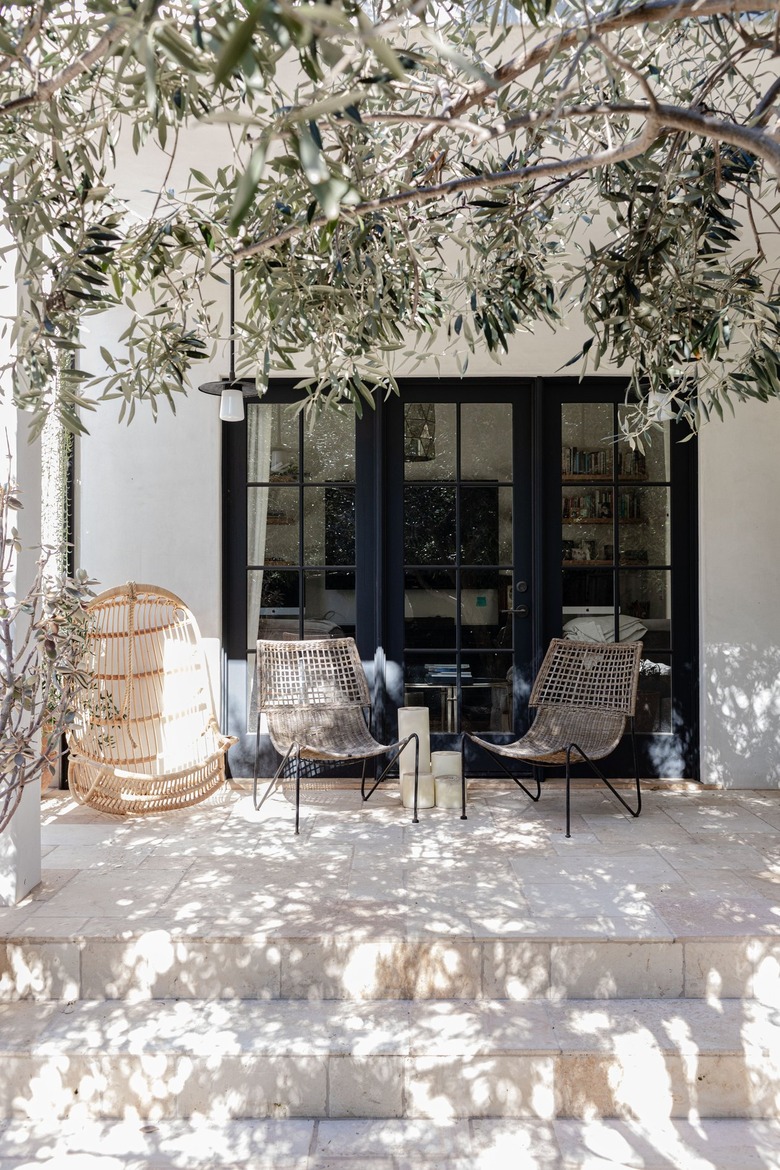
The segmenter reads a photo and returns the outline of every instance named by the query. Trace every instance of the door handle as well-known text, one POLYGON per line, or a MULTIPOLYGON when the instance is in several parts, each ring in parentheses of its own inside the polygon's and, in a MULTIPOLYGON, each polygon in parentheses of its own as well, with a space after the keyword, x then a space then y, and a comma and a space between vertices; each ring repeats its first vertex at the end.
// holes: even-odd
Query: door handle
POLYGON ((512 612, 518 616, 525 618, 529 617, 530 613, 530 608, 527 604, 522 604, 515 607, 512 612))

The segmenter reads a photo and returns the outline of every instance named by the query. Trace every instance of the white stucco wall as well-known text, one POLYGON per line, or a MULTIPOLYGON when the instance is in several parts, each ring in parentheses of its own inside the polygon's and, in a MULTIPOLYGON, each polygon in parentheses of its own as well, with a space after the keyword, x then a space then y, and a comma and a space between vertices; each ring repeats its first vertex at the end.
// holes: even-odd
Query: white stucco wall
POLYGON ((700 600, 702 780, 728 787, 780 787, 780 402, 737 404, 734 417, 706 426, 700 434, 700 600))

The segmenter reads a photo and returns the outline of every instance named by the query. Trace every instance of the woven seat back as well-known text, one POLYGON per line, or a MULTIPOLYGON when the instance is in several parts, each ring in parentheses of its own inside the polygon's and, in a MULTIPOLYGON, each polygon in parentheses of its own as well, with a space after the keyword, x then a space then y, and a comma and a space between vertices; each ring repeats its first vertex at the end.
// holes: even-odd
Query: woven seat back
POLYGON ((630 717, 635 713, 642 643, 585 643, 553 638, 535 680, 529 703, 533 707, 555 706, 585 708, 619 713, 630 717))
POLYGON ((293 641, 276 641, 258 640, 257 648, 258 708, 262 711, 288 707, 330 708, 367 707, 371 704, 368 684, 354 640, 350 638, 331 638, 315 640, 293 641))
POLYGON ((83 691, 71 737, 73 748, 83 757, 140 773, 159 775, 198 765, 218 750, 219 733, 214 718, 206 663, 195 618, 179 597, 159 587, 131 583, 100 594, 89 606, 89 634, 87 667, 92 683, 83 691))

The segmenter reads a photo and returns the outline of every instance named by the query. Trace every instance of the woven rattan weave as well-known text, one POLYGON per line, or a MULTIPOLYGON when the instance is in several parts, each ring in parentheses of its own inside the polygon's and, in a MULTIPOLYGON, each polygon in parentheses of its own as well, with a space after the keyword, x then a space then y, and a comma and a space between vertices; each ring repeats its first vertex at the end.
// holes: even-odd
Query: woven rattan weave
POLYGON ((385 777, 403 749, 413 740, 415 745, 415 793, 413 821, 417 822, 417 781, 419 744, 416 734, 387 745, 378 741, 372 735, 366 720, 371 707, 369 687, 356 645, 352 638, 330 638, 311 640, 258 640, 257 646, 258 743, 254 773, 254 804, 259 809, 289 761, 294 771, 296 795, 295 833, 299 832, 300 804, 300 760, 363 761, 362 796, 366 801, 385 777), (283 760, 260 801, 257 797, 259 774, 260 717, 263 713, 266 718, 270 739, 283 760), (392 757, 379 777, 366 792, 366 760, 388 754, 392 757))
POLYGON ((102 593, 89 605, 88 667, 92 682, 80 694, 76 721, 69 735, 69 785, 76 798, 108 813, 121 814, 163 811, 194 804, 212 795, 225 781, 225 753, 234 740, 221 735, 215 718, 204 654, 195 617, 175 594, 155 586, 130 583, 102 593))
MULTIPOLYGON (((553 638, 536 678, 528 705, 537 711, 528 733, 511 744, 494 744, 468 732, 463 740, 469 739, 495 756, 541 767, 566 766, 566 836, 570 837, 570 770, 572 764, 587 763, 634 817, 641 813, 641 796, 634 739, 633 719, 636 705, 642 643, 585 643, 553 638), (626 730, 626 723, 630 723, 634 761, 637 807, 633 810, 595 765, 594 761, 605 758, 617 748, 626 730)), ((514 781, 534 800, 539 800, 541 786, 536 776, 536 793, 532 792, 502 764, 514 781)))

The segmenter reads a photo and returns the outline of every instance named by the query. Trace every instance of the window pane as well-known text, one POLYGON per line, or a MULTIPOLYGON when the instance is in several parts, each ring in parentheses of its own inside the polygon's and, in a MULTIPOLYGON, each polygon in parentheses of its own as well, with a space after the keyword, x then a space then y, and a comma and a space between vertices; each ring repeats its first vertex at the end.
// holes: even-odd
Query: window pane
POLYGON ((404 408, 404 476, 406 480, 454 480, 456 468, 456 406, 451 403, 405 403, 404 408))
POLYGON ((648 652, 645 647, 641 664, 636 714, 636 731, 670 733, 672 729, 671 655, 654 651, 648 652))
POLYGON ((247 491, 247 558, 249 564, 298 564, 298 488, 263 487, 259 488, 249 487, 247 491))
POLYGON ((308 638, 348 636, 353 636, 355 631, 355 572, 334 571, 304 572, 304 636, 308 638))
POLYGON ((505 584, 505 578, 496 570, 473 570, 463 573, 461 581, 461 637, 463 646, 484 647, 495 647, 499 644, 502 627, 501 623, 506 620, 506 614, 501 612, 505 598, 505 590, 502 598, 502 588, 505 584))
POLYGON ((511 656, 505 653, 465 654, 461 674, 461 723, 464 730, 501 732, 511 730, 512 697, 511 692, 511 656))
POLYGON ((512 482, 512 408, 510 403, 487 403, 463 404, 461 408, 461 477, 465 480, 497 480, 507 482, 512 482))
POLYGON ((562 497, 562 561, 565 566, 588 563, 607 565, 614 563, 614 525, 613 518, 614 496, 612 489, 604 488, 596 488, 584 492, 565 488, 562 497))
MULTIPOLYGON (((667 481, 670 477, 670 437, 669 422, 664 422, 643 436, 643 451, 632 450, 629 443, 621 438, 618 444, 618 469, 620 479, 667 481)), ((618 412, 619 420, 631 418, 632 407, 620 406, 618 412)))
POLYGON ((457 689, 453 682, 455 675, 454 656, 439 655, 435 663, 428 655, 405 655, 403 705, 428 707, 431 732, 457 731, 457 689), (444 673, 448 666, 452 667, 452 675, 444 673), (431 666, 439 668, 429 672, 431 666))
POLYGON ((325 486, 303 488, 304 504, 304 564, 350 565, 355 563, 355 489, 325 486))
POLYGON ((612 405, 605 403, 567 403, 562 406, 562 476, 565 481, 584 479, 598 480, 611 478, 613 469, 614 422, 612 405))
POLYGON ((297 571, 267 569, 263 570, 250 570, 248 574, 247 642, 247 648, 254 647, 256 639, 299 638, 299 576, 297 571))
POLYGON ((290 482, 298 479, 299 465, 299 420, 283 405, 266 405, 250 404, 247 408, 247 440, 248 478, 250 482, 290 482))
POLYGON ((511 500, 512 488, 499 489, 493 484, 465 485, 461 488, 461 560, 463 564, 488 564, 511 563, 511 500))
POLYGON ((622 489, 618 494, 619 507, 620 563, 630 565, 657 564, 664 565, 669 564, 671 556, 669 514, 669 489, 665 487, 622 489))
POLYGON ((573 569, 563 569, 562 578, 563 628, 566 635, 576 640, 601 640, 614 637, 615 625, 614 589, 613 572, 603 569, 573 569), (582 623, 586 621, 595 622, 594 627, 582 623))
POLYGON ((646 623, 648 619, 653 622, 652 629, 658 632, 668 633, 670 625, 671 601, 670 572, 666 570, 630 571, 622 570, 620 577, 620 602, 622 614, 635 617, 646 623))
POLYGON ((404 493, 404 560, 406 564, 442 564, 455 563, 455 535, 456 529, 455 488, 441 485, 431 485, 424 487, 406 487, 404 493))
POLYGON ((354 408, 345 406, 342 410, 326 409, 310 431, 304 426, 304 478, 309 481, 355 482, 355 421, 354 408))
POLYGON ((405 645, 409 647, 455 647, 456 588, 454 571, 443 571, 432 573, 412 570, 405 573, 405 645))

